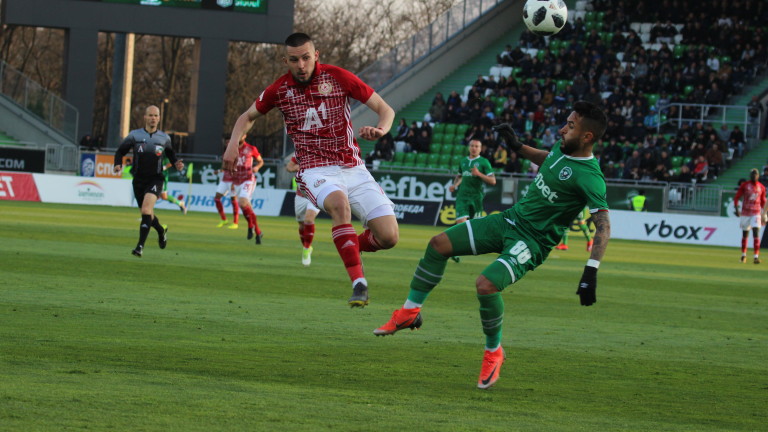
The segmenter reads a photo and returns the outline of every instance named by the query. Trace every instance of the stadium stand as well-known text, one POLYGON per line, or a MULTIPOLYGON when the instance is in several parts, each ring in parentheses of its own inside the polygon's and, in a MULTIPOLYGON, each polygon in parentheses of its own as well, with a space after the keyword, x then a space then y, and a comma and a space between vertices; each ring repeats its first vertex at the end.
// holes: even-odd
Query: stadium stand
MULTIPOLYGON (((595 149, 607 178, 631 180, 676 180, 684 164, 694 169, 693 149, 701 142, 705 151, 717 144, 723 155, 712 152, 712 172, 725 172, 742 158, 763 157, 757 134, 744 119, 746 100, 763 91, 768 59, 763 22, 768 18, 768 6, 763 2, 747 2, 740 9, 715 1, 694 2, 690 0, 676 1, 677 8, 650 8, 645 1, 629 0, 618 4, 605 0, 578 0, 565 30, 550 38, 540 38, 515 27, 508 36, 483 50, 475 59, 435 85, 433 93, 423 95, 398 113, 398 117, 421 122, 431 120, 429 114, 434 99, 445 94, 458 94, 462 102, 458 108, 448 96, 448 122, 433 123, 430 152, 442 157, 414 160, 414 167, 428 168, 451 166, 444 154, 454 155, 470 134, 481 136, 491 152, 501 143, 487 132, 492 124, 504 121, 513 123, 519 134, 534 145, 541 145, 544 129, 556 131, 568 112, 567 107, 573 100, 584 99, 603 104, 611 120, 604 142, 595 149), (651 161, 641 170, 627 170, 626 162, 634 150, 666 165, 666 175, 661 179, 655 178, 651 161), (742 147, 728 139, 735 126, 747 134, 742 147), (620 152, 603 152, 612 140, 617 142, 620 152)), ((527 173, 526 167, 522 165, 512 173, 527 173)), ((385 166, 394 169, 402 166, 394 162, 385 166)), ((711 175, 706 181, 717 180, 711 175)))

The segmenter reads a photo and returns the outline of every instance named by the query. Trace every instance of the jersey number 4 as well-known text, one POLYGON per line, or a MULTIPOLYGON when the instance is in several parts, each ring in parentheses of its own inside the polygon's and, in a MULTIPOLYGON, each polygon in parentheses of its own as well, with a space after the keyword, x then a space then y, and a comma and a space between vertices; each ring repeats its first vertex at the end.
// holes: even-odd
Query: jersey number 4
POLYGON ((324 120, 327 120, 327 111, 324 101, 317 109, 313 108, 309 108, 306 112, 305 117, 305 121, 303 125, 299 130, 309 130, 317 128, 322 128, 324 125, 320 117, 324 120))

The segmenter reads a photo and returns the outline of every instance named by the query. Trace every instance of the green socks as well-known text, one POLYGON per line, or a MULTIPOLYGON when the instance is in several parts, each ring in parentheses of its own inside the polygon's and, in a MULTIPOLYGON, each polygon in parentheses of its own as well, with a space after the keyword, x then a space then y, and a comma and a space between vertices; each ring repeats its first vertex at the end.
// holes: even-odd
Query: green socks
POLYGON ((428 245, 424 256, 420 261, 414 273, 410 286, 410 291, 407 299, 417 304, 423 304, 425 300, 431 291, 441 280, 444 273, 448 258, 443 256, 429 245, 428 245))
POLYGON ((486 349, 494 349, 500 345, 502 336, 502 329, 504 310, 504 303, 500 292, 487 295, 477 295, 480 305, 480 316, 484 334, 486 335, 486 349))

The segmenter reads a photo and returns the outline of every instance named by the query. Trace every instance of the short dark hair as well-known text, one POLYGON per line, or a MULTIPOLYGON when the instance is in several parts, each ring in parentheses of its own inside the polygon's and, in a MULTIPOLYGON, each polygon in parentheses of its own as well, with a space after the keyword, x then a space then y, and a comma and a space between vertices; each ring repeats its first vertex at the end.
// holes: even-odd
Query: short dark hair
POLYGON ((308 42, 312 42, 311 37, 304 33, 298 32, 290 35, 286 38, 285 43, 286 46, 295 47, 300 47, 308 42))
POLYGON ((582 126, 587 130, 593 133, 595 137, 595 142, 602 138, 607 128, 607 117, 601 108, 594 104, 586 101, 578 101, 573 104, 573 109, 582 119, 582 126))

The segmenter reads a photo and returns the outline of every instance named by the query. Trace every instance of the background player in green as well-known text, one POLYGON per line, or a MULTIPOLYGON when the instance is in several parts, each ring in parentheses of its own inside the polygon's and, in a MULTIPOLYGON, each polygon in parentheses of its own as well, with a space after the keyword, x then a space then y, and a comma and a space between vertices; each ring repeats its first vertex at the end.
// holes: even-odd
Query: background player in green
MULTIPOLYGON (((468 146, 469 156, 461 160, 458 174, 449 189, 452 193, 458 190, 456 198, 456 214, 455 223, 460 224, 471 218, 482 217, 484 193, 484 184, 495 185, 496 181, 491 164, 488 160, 480 155, 482 144, 480 140, 472 139, 468 146)), ((451 257, 454 261, 459 262, 459 257, 451 257)))
POLYGON ((160 198, 170 202, 177 205, 185 216, 187 212, 186 206, 184 202, 179 200, 172 195, 168 194, 167 190, 167 186, 169 179, 169 169, 173 166, 167 156, 163 160, 163 177, 164 175, 163 191, 160 198))
MULTIPOLYGON (((591 251, 593 243, 591 237, 588 220, 589 220, 589 208, 585 208, 577 217, 574 221, 582 232, 587 242, 586 249, 588 252, 591 251)), ((554 249, 561 250, 568 250, 568 239, 570 227, 565 229, 561 242, 554 249)))
POLYGON ((477 386, 483 389, 490 387, 497 381, 505 356, 501 343, 504 304, 501 295, 502 290, 542 264, 553 247, 559 243, 565 229, 587 205, 590 209, 596 229, 593 247, 577 289, 581 304, 588 307, 596 302, 597 269, 606 249, 610 234, 610 224, 607 210, 605 181, 597 161, 592 154, 593 144, 601 138, 605 131, 607 123, 605 114, 596 105, 586 102, 576 102, 565 126, 559 131, 563 141, 549 152, 520 144, 509 123, 494 127, 512 149, 541 167, 525 197, 512 207, 502 212, 453 226, 430 240, 424 256, 420 261, 411 281, 409 295, 403 307, 395 311, 388 322, 374 331, 375 335, 389 335, 406 328, 419 328, 422 324, 421 307, 431 291, 442 279, 448 257, 456 255, 495 253, 499 255, 482 272, 475 281, 483 331, 486 337, 484 357, 477 386))

